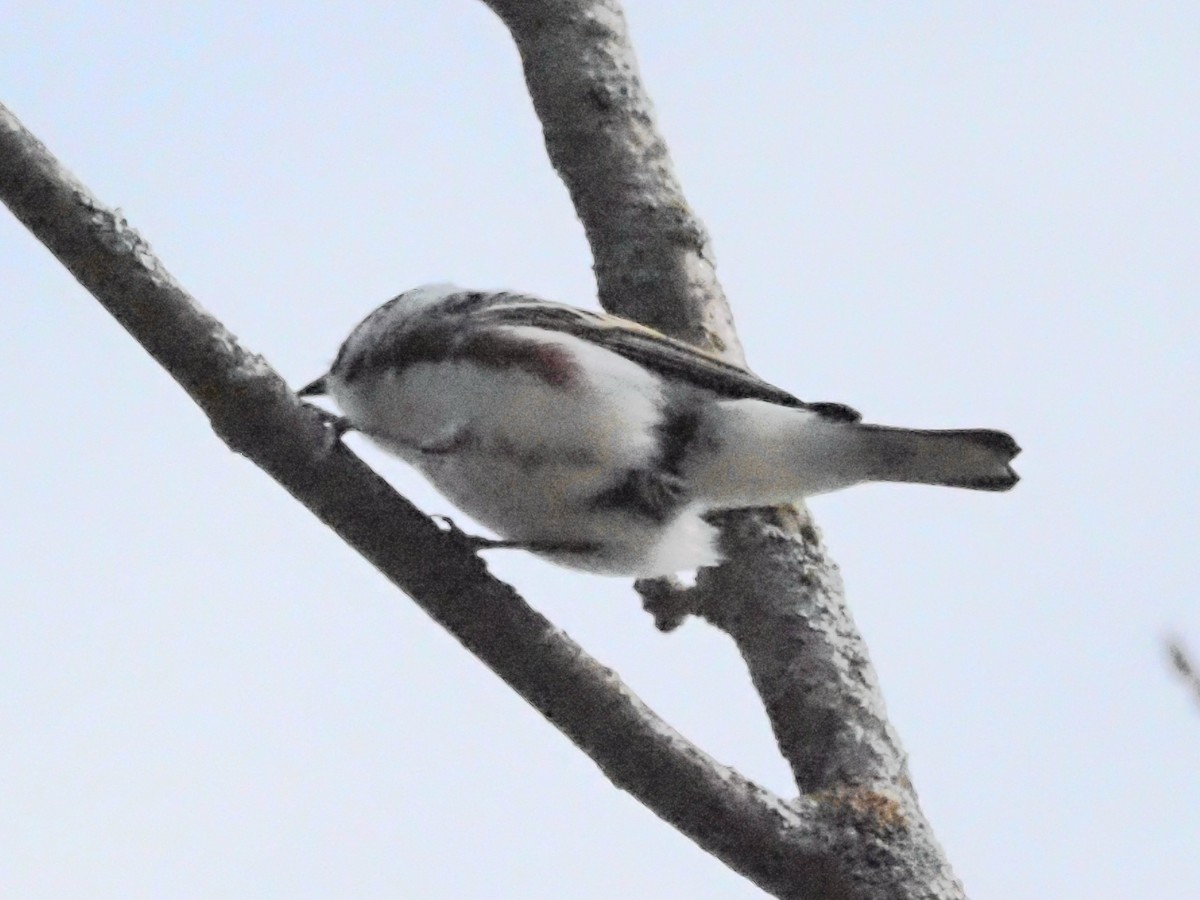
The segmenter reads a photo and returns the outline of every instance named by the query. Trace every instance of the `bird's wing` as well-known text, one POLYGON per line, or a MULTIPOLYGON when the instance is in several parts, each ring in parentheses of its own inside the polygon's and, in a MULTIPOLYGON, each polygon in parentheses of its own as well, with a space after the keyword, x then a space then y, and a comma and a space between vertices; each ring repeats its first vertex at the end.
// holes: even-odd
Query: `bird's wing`
POLYGON ((861 417, 855 410, 838 403, 807 403, 763 380, 744 369, 650 328, 620 317, 588 311, 535 298, 511 295, 511 300, 486 307, 471 314, 472 320, 477 323, 529 326, 570 334, 598 345, 671 379, 680 380, 730 399, 753 398, 785 406, 811 409, 829 418, 844 421, 856 421, 861 417))

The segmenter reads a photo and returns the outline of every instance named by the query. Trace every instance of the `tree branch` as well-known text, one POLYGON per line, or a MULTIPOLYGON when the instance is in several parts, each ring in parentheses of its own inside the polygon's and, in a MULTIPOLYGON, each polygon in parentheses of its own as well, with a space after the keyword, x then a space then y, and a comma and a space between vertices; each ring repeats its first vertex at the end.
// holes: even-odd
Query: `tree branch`
POLYGON ((611 781, 735 870, 778 897, 856 898, 840 870, 837 841, 829 838, 828 818, 845 819, 848 807, 839 803, 788 804, 726 767, 720 766, 661 720, 613 674, 486 571, 484 563, 405 500, 340 443, 332 442, 322 418, 300 401, 263 358, 246 350, 174 280, 138 233, 69 174, 5 107, 0 106, 0 199, 158 362, 175 378, 210 419, 215 431, 229 447, 257 464, 374 565, 589 755, 611 781))
POLYGON ((689 208, 673 172, 668 150, 656 127, 652 105, 641 84, 620 5, 613 0, 484 0, 508 25, 522 57, 527 85, 544 130, 549 158, 568 189, 591 246, 602 306, 704 347, 725 353, 733 362, 745 362, 723 292, 715 276, 713 255, 705 228, 689 208))
MULTIPOLYGON (((671 627, 690 610, 732 635, 765 705, 780 748, 791 766, 800 790, 812 798, 848 792, 894 811, 906 834, 886 849, 897 878, 880 894, 881 881, 871 884, 870 867, 880 862, 865 855, 866 843, 849 851, 841 864, 863 896, 962 897, 963 893, 918 806, 900 743, 891 727, 865 645, 849 614, 839 574, 805 508, 723 515, 726 565, 702 572, 695 588, 682 595, 659 584, 641 587, 660 627, 671 627)), ((732 361, 745 364, 725 296, 717 280, 706 231, 685 201, 641 79, 618 0, 484 0, 506 23, 519 49, 528 88, 543 126, 548 155, 567 186, 590 243, 603 307, 722 353, 732 361)))
POLYGON ((1165 643, 1168 657, 1174 670, 1184 682, 1189 692, 1196 700, 1200 702, 1200 671, 1192 661, 1191 656, 1181 639, 1171 637, 1167 639, 1165 643))
MULTIPOLYGON (((77 182, 0 106, 0 196, 28 227, 195 399, 229 447, 255 461, 417 602, 593 758, 610 779, 727 864, 780 898, 958 897, 963 896, 918 809, 905 774, 903 756, 887 724, 866 654, 842 601, 840 583, 805 515, 785 510, 730 517, 724 536, 732 563, 704 575, 688 602, 737 640, 806 797, 789 805, 714 761, 655 716, 615 677, 488 573, 483 565, 329 436, 319 417, 304 407, 262 358, 248 352, 171 278, 139 235, 77 182)), ((606 306, 742 359, 701 227, 685 205, 639 80, 619 7, 611 3, 493 1, 517 39, 554 163, 567 182, 594 247, 601 297, 606 306)))

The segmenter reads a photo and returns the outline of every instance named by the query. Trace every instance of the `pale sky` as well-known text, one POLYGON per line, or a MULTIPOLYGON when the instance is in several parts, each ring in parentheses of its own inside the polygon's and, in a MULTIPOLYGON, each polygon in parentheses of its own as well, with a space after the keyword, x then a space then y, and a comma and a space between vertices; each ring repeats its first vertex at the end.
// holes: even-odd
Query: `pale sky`
MULTIPOLYGON (((1200 8, 1193 3, 627 3, 635 45, 688 198, 709 227, 748 357, 758 373, 805 398, 847 402, 883 424, 1007 428, 1023 443, 1022 484, 1007 496, 881 485, 816 499, 811 506, 845 578, 926 812, 972 899, 1200 897, 1200 709, 1167 667, 1160 639, 1176 631, 1199 653, 1196 293, 1200 290, 1200 8)), ((610 785, 590 761, 263 474, 222 446, 181 390, 7 213, 0 214, 0 291, 7 298, 0 579, 0 896, 28 898, 389 897, 754 898, 762 894, 610 785)), ((411 285, 442 279, 594 304, 589 254, 564 189, 550 169, 508 33, 480 2, 79 4, 14 2, 0 34, 0 96, 104 202, 120 207, 190 292, 296 385, 322 372, 348 329, 377 304, 411 285)), ((492 567, 710 754, 787 797, 795 792, 732 642, 701 622, 659 635, 626 581, 566 572, 521 554, 492 555, 492 567)), ((351 437, 350 445, 430 513, 452 510, 412 473, 351 437)))

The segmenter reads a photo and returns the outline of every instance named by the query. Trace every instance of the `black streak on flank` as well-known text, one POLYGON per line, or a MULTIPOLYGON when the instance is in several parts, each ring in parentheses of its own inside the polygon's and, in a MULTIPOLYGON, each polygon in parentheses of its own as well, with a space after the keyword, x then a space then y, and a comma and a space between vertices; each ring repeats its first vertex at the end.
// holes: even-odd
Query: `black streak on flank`
POLYGON ((699 405, 667 406, 657 428, 660 440, 660 450, 658 465, 663 471, 677 476, 681 474, 682 464, 695 440, 700 423, 699 405))
POLYGON ((616 485, 601 493, 594 501, 597 507, 619 509, 644 517, 658 524, 664 524, 672 519, 686 502, 682 472, 683 464, 696 438, 700 425, 699 405, 685 401, 675 404, 668 404, 656 429, 659 439, 659 455, 652 468, 629 471, 616 485))
POLYGON ((634 470, 628 472, 617 484, 596 496, 593 502, 596 508, 617 510, 641 516, 659 524, 664 524, 674 517, 684 502, 684 493, 682 481, 678 476, 659 470, 634 470))

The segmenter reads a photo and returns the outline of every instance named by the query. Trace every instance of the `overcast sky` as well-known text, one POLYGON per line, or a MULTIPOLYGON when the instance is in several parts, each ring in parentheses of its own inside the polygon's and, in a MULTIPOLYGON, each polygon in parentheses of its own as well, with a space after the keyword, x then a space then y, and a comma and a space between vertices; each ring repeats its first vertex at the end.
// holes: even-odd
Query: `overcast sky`
MULTIPOLYGON (((1193 3, 629 3, 633 37, 687 196, 708 226, 749 359, 759 373, 804 398, 850 402, 875 422, 932 427, 996 426, 1023 444, 1020 487, 1006 496, 877 485, 814 500, 813 510, 844 576, 929 819, 974 900, 1042 897, 1192 899, 1200 895, 1200 708, 1167 668, 1161 638, 1176 631, 1200 654, 1197 294, 1200 289, 1200 7, 1193 3)), ((190 400, 7 213, 0 215, 6 428, 0 429, 0 896, 29 898, 388 897, 753 898, 762 894, 610 785, 591 762, 269 479, 224 448, 190 400)), ((427 280, 519 289, 593 305, 589 252, 565 191, 550 168, 508 33, 480 2, 75 4, 14 0, 0 32, 0 96, 101 199, 121 209, 197 299, 296 385, 323 371, 349 327, 385 298, 427 280)), ((785 796, 795 792, 739 657, 727 637, 696 621, 668 637, 656 632, 626 581, 570 573, 520 554, 492 555, 493 567, 710 754, 785 796)), ((410 472, 351 437, 350 444, 427 511, 451 509, 410 472)))

